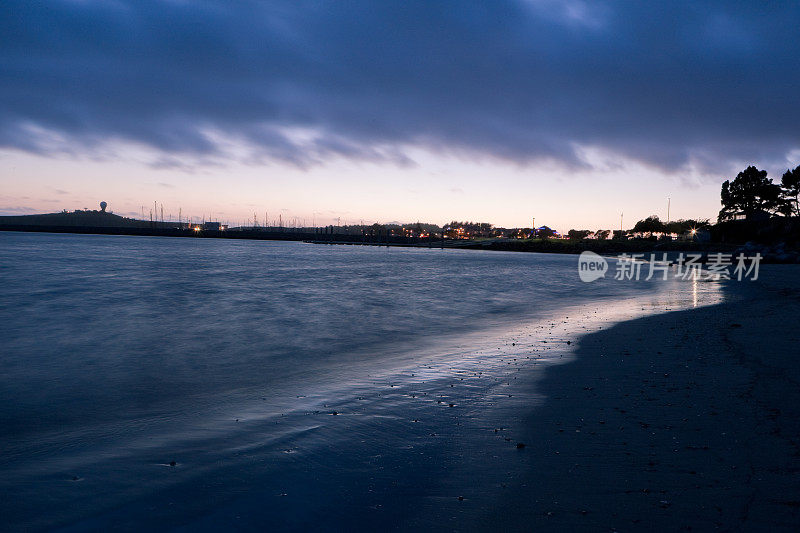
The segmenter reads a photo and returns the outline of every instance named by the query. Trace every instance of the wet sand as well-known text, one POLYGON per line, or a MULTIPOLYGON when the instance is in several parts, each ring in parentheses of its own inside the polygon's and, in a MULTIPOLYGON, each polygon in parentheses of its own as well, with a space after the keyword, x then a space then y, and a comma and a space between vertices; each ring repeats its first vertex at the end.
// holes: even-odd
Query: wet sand
POLYGON ((533 531, 560 530, 628 531, 635 530, 798 530, 800 526, 800 365, 799 361, 800 269, 793 266, 772 266, 761 282, 728 285, 729 301, 714 306, 647 317, 623 323, 581 338, 574 362, 551 367, 536 387, 548 400, 520 419, 515 437, 526 445, 518 457, 517 474, 509 477, 503 500, 488 514, 462 529, 533 531))

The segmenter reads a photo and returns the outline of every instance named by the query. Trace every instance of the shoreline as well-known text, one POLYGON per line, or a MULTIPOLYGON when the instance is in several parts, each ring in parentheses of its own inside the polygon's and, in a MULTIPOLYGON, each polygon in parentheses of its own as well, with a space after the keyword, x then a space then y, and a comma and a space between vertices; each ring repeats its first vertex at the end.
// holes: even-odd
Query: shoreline
POLYGON ((774 278, 749 287, 727 286, 731 299, 716 305, 635 319, 580 338, 575 360, 548 368, 543 379, 534 385, 546 401, 518 418, 518 438, 527 445, 519 456, 517 475, 511 478, 498 505, 466 529, 503 528, 510 530, 638 530, 649 528, 672 530, 749 529, 766 528, 772 531, 792 531, 800 527, 800 485, 795 478, 800 468, 800 367, 795 360, 798 337, 781 320, 800 315, 800 289, 792 274, 798 269, 788 266, 774 278))
MULTIPOLYGON (((435 249, 448 249, 576 255, 586 251, 591 251, 608 257, 622 253, 659 253, 664 252, 674 254, 679 252, 700 253, 705 257, 710 253, 734 253, 742 250, 743 245, 719 243, 684 241, 671 241, 665 242, 640 239, 631 240, 573 241, 557 239, 529 240, 501 240, 465 241, 449 239, 437 239, 421 240, 409 237, 391 236, 387 242, 386 237, 316 233, 297 229, 293 231, 237 230, 205 230, 198 232, 189 229, 167 228, 19 225, 0 225, 0 232, 17 233, 40 233, 86 235, 169 237, 175 238, 271 241, 292 241, 321 245, 366 246, 435 249)), ((800 261, 800 255, 785 258, 781 262, 800 261)))

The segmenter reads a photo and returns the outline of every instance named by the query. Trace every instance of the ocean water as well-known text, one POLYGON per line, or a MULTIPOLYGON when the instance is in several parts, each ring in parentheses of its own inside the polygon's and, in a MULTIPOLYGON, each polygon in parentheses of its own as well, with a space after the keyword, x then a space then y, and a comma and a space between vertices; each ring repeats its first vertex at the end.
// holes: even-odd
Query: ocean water
POLYGON ((720 297, 714 284, 601 280, 581 283, 575 256, 450 250, 313 245, 300 243, 8 233, 0 233, 0 521, 6 530, 158 530, 335 531, 435 528, 468 529, 471 518, 498 505, 498 482, 492 472, 506 467, 513 454, 513 437, 495 438, 508 410, 546 408, 546 400, 535 393, 535 380, 545 367, 568 358, 581 333, 636 315, 713 303, 720 297))

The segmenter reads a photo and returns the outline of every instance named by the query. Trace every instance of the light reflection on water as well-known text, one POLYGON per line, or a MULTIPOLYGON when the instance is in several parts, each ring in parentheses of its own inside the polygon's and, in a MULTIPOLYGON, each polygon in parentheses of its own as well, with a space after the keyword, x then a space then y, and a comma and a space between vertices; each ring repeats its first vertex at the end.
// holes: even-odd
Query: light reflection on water
MULTIPOLYGON (((419 438, 441 433, 454 414, 473 416, 510 396, 516 373, 559 361, 571 351, 568 344, 587 331, 635 316, 714 303, 720 299, 718 284, 691 282, 622 282, 604 278, 588 285, 578 280, 575 256, 439 250, 304 245, 295 243, 0 233, 0 270, 5 281, 0 296, 0 321, 3 325, 2 387, 7 401, 0 405, 2 489, 17 487, 17 499, 0 505, 14 523, 45 527, 93 516, 127 502, 154 499, 169 487, 183 487, 210 473, 217 479, 237 478, 208 493, 190 489, 199 507, 257 485, 283 491, 314 468, 325 467, 345 485, 358 478, 352 471, 329 469, 334 458, 369 472, 369 458, 359 455, 363 447, 381 451, 425 445, 419 438), (34 519, 35 509, 52 493, 62 502, 34 519), (258 475, 240 470, 252 460, 259 464, 258 475), (181 469, 164 467, 175 457, 181 469), (63 481, 80 479, 80 490, 63 481), (319 453, 337 446, 327 459, 319 453)), ((132 521, 133 508, 119 512, 132 521)))

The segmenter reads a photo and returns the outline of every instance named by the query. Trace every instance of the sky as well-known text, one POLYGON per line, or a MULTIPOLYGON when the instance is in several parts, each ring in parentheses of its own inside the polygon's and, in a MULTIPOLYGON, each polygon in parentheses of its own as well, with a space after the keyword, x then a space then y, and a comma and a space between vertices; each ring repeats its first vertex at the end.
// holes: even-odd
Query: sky
POLYGON ((546 224, 557 229, 616 229, 653 214, 672 218, 716 218, 721 183, 752 163, 776 178, 800 163, 800 38, 800 5, 796 2, 635 2, 562 0, 414 1, 50 0, 3 0, 0 9, 0 215, 94 208, 103 199, 116 214, 147 217, 154 201, 164 205, 165 215, 213 218, 234 224, 277 219, 315 224, 473 220, 514 228, 546 224))

